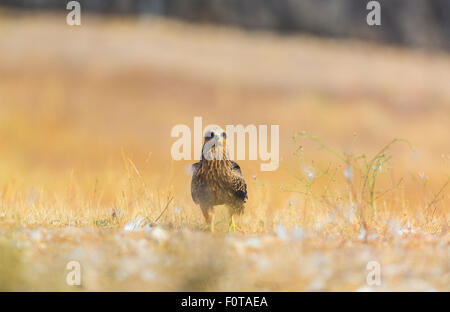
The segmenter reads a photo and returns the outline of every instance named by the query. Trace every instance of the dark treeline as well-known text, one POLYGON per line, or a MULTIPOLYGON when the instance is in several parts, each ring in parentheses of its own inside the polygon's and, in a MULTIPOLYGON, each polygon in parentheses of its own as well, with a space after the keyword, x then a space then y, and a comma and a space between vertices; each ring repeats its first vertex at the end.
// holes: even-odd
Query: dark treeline
MULTIPOLYGON (((117 14, 138 15, 149 14, 174 17, 193 22, 231 25, 248 29, 263 29, 286 33, 303 32, 321 36, 366 39, 411 46, 441 48, 450 50, 450 0, 379 0, 381 7, 381 26, 369 27, 366 22, 367 10, 366 5, 370 0, 79 0, 82 7, 83 12, 94 12, 98 14, 117 14)), ((0 5, 31 10, 64 10, 69 0, 1 0, 0 5)))

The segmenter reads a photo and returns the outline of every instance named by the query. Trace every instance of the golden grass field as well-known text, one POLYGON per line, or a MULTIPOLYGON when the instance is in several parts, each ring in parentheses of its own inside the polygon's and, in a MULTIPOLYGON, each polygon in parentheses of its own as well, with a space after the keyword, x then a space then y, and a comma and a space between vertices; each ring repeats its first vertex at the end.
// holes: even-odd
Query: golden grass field
POLYGON ((168 20, 84 17, 82 27, 68 27, 64 15, 29 15, 0 11, 0 290, 125 291, 197 290, 202 291, 397 291, 401 290, 450 291, 449 239, 450 171, 450 54, 442 52, 412 50, 344 40, 338 41, 302 36, 278 36, 274 34, 186 24, 168 20), (217 207, 217 232, 208 232, 200 210, 191 200, 188 166, 195 161, 173 161, 170 152, 172 127, 180 123, 193 127, 193 116, 202 116, 204 124, 280 124, 280 168, 273 172, 259 172, 260 161, 239 161, 248 186, 249 197, 245 214, 237 219, 241 232, 228 233, 224 209, 217 207), (82 286, 66 285, 67 262, 80 261, 82 272, 82 286), (380 262, 381 286, 369 286, 366 282, 368 261, 380 262), (396 138, 410 142, 398 141, 381 153, 383 147, 396 138), (343 175, 352 166, 353 177, 343 175))

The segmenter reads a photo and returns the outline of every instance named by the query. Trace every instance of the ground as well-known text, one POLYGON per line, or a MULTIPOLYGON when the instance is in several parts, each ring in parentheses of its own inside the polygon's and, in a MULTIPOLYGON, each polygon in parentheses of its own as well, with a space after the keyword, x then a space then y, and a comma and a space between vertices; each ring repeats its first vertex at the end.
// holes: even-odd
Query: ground
POLYGON ((63 15, 11 15, 11 11, 0 14, 0 290, 195 290, 294 291, 317 290, 333 291, 426 290, 449 291, 449 194, 450 154, 448 139, 450 127, 450 56, 445 52, 412 50, 344 40, 340 41, 237 30, 185 24, 167 20, 86 17, 79 28, 67 26, 63 15), (190 199, 190 161, 172 160, 170 129, 179 123, 193 127, 193 116, 201 116, 205 124, 280 124, 280 168, 272 172, 260 172, 260 161, 239 161, 248 185, 249 198, 245 214, 238 219, 239 233, 228 232, 223 207, 218 207, 218 230, 213 234, 206 230, 201 212, 190 199), (69 286, 66 282, 69 261, 81 263, 81 286, 69 286), (367 284, 371 260, 380 264, 381 285, 367 284), (380 153, 384 146, 396 138, 402 139, 380 153))

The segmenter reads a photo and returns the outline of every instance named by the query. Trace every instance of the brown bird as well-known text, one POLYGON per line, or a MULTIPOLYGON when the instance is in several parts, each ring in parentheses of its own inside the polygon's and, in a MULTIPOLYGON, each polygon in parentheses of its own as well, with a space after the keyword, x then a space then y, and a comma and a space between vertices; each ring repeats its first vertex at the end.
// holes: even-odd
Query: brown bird
POLYGON ((219 205, 227 205, 231 219, 229 228, 235 231, 236 227, 233 216, 236 214, 242 214, 244 210, 244 205, 247 199, 247 187, 239 166, 236 162, 229 160, 226 149, 226 134, 222 129, 215 127, 205 132, 205 138, 200 161, 192 165, 193 173, 191 188, 191 194, 194 202, 200 206, 206 222, 210 224, 211 230, 214 233, 214 206, 219 205))

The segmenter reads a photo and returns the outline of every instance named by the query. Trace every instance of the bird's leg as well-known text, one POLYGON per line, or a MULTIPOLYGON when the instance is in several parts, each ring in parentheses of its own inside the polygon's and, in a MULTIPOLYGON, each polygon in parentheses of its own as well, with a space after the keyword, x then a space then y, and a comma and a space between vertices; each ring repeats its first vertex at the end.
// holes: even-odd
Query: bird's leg
POLYGON ((229 231, 233 230, 231 231, 236 232, 236 225, 234 221, 234 217, 232 214, 231 217, 229 228, 229 231))
POLYGON ((213 234, 214 230, 215 216, 213 209, 213 207, 209 206, 205 207, 201 207, 202 212, 204 216, 206 223, 208 223, 210 226, 210 230, 213 234))
POLYGON ((212 215, 211 220, 210 227, 211 233, 214 233, 214 227, 215 219, 215 215, 213 211, 211 214, 212 215))

